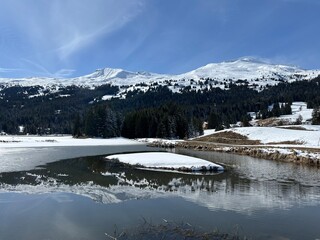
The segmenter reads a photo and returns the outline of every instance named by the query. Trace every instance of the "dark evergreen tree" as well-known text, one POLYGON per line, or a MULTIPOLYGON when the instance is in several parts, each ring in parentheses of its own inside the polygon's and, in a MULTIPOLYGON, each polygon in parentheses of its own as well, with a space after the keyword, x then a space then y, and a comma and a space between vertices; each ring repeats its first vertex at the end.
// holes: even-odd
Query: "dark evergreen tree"
POLYGON ((107 107, 105 109, 105 122, 104 137, 109 138, 116 137, 120 136, 120 128, 117 114, 111 109, 111 108, 107 107))
POLYGON ((302 115, 299 114, 299 115, 294 124, 297 125, 301 125, 302 123, 303 118, 302 115))
POLYGON ((208 123, 208 128, 211 129, 215 129, 219 126, 222 126, 221 122, 221 118, 219 116, 214 109, 213 112, 212 110, 209 116, 208 123))
POLYGON ((128 138, 135 138, 135 118, 134 113, 130 113, 126 115, 123 122, 121 132, 121 136, 128 138))
POLYGON ((280 106, 278 102, 277 102, 273 104, 273 107, 271 113, 273 117, 279 117, 281 112, 280 110, 280 106))
POLYGON ((97 130, 95 114, 92 108, 88 113, 87 111, 85 122, 85 135, 88 136, 92 137, 94 136, 98 136, 98 132, 97 130))
POLYGON ((81 126, 81 122, 80 115, 78 114, 76 114, 74 121, 73 127, 73 131, 72 135, 75 137, 79 137, 82 136, 81 126))
POLYGON ((166 128, 164 119, 163 119, 161 120, 160 121, 160 122, 157 128, 157 137, 162 138, 166 138, 168 135, 167 130, 166 128))
POLYGON ((224 128, 222 124, 220 124, 214 129, 217 131, 223 130, 224 128))
POLYGON ((282 115, 288 115, 292 114, 291 104, 290 103, 286 103, 284 109, 284 114, 282 115))
POLYGON ((242 124, 243 125, 241 126, 246 127, 250 126, 250 123, 249 123, 252 119, 250 115, 249 114, 245 114, 242 118, 242 122, 241 120, 242 124))
POLYGON ((312 124, 315 125, 320 125, 320 107, 316 107, 318 108, 314 108, 312 114, 312 124))

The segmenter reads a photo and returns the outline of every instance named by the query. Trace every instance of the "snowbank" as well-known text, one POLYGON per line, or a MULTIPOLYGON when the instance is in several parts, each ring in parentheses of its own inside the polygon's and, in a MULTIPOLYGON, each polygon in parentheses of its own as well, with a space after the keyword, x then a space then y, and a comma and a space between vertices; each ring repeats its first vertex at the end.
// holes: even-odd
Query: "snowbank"
POLYGON ((183 171, 223 171, 224 169, 223 167, 217 164, 201 159, 193 157, 164 152, 147 152, 143 153, 121 154, 107 156, 107 159, 117 159, 121 162, 132 165, 136 165, 147 168, 156 169, 174 170, 183 171))
POLYGON ((204 132, 204 134, 198 137, 200 137, 207 136, 215 133, 217 131, 214 129, 205 129, 204 132))
POLYGON ((136 141, 148 144, 148 146, 156 147, 167 148, 173 148, 178 142, 182 142, 185 140, 177 139, 173 140, 158 138, 137 138, 136 141))

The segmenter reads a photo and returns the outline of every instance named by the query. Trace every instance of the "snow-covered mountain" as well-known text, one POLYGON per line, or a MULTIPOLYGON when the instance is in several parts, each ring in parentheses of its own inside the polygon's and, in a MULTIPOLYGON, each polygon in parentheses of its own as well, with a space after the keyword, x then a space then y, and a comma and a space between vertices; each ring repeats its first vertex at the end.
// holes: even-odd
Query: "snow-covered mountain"
POLYGON ((163 80, 170 79, 173 77, 170 75, 160 74, 145 72, 132 72, 121 69, 104 68, 106 69, 97 69, 94 73, 76 78, 66 80, 70 83, 77 85, 77 84, 88 86, 95 86, 105 84, 110 84, 119 86, 126 85, 135 85, 143 82, 147 84, 151 82, 157 82, 163 80))
POLYGON ((88 75, 74 78, 62 79, 37 77, 16 79, 0 78, 0 90, 6 88, 14 86, 40 86, 51 91, 56 91, 58 87, 63 87, 72 85, 91 88, 107 84, 120 87, 116 97, 125 97, 128 91, 137 90, 146 91, 151 88, 161 85, 166 85, 174 92, 178 92, 183 90, 188 87, 191 90, 203 90, 218 87, 224 89, 228 88, 230 83, 241 84, 257 90, 261 90, 265 87, 275 85, 281 82, 289 82, 312 79, 320 75, 320 70, 304 70, 294 66, 272 64, 255 59, 246 57, 248 58, 242 58, 232 61, 217 63, 211 63, 189 72, 177 75, 160 74, 145 72, 133 72, 120 69, 114 69, 110 68, 100 69, 88 75))
POLYGON ((288 80, 295 77, 299 77, 307 79, 317 76, 320 72, 320 71, 316 71, 304 70, 297 68, 299 67, 284 65, 279 65, 267 63, 253 58, 240 58, 240 59, 233 61, 218 63, 212 63, 189 72, 181 75, 181 77, 188 78, 192 78, 196 79, 209 77, 221 80, 226 79, 239 80, 239 79, 243 80, 248 79, 246 80, 265 79, 269 80, 276 79, 288 80))

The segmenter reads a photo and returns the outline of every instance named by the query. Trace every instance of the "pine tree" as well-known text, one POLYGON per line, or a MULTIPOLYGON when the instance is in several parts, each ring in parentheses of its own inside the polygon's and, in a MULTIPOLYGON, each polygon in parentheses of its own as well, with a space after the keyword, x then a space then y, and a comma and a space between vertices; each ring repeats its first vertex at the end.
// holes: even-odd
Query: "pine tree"
POLYGON ((81 130, 81 124, 80 115, 78 114, 76 114, 74 121, 73 127, 73 131, 72 135, 75 137, 80 137, 82 135, 81 130))
POLYGON ((165 121, 162 119, 159 124, 157 128, 157 137, 160 138, 164 138, 168 135, 167 132, 165 124, 165 121))
POLYGON ((286 103, 284 109, 285 113, 283 114, 288 115, 292 114, 291 104, 290 103, 286 103))
POLYGON ((108 138, 116 137, 120 136, 120 129, 119 129, 117 116, 113 110, 108 107, 106 107, 105 112, 105 131, 104 129, 105 137, 108 138))
POLYGON ((187 119, 181 111, 176 117, 176 136, 181 139, 182 139, 188 136, 188 121, 187 119))
POLYGON ((320 107, 316 107, 318 108, 314 108, 312 114, 312 124, 315 125, 320 125, 320 107))
POLYGON ((221 119, 215 111, 211 111, 210 116, 209 114, 208 124, 208 128, 211 129, 216 129, 220 124, 222 127, 221 120, 221 119))
POLYGON ((135 138, 135 126, 136 118, 134 113, 130 113, 126 115, 122 125, 121 134, 121 136, 128 138, 135 138))
POLYGON ((278 102, 277 102, 273 104, 273 108, 271 112, 274 117, 279 117, 280 115, 280 107, 278 102))
POLYGON ((302 123, 303 118, 302 115, 299 114, 299 115, 295 122, 295 125, 301 125, 302 123))
POLYGON ((104 107, 100 106, 95 109, 95 117, 97 129, 97 136, 100 137, 105 138, 106 136, 106 120, 105 122, 106 117, 106 113, 104 107))
POLYGON ((89 110, 91 111, 87 112, 85 122, 85 132, 86 136, 91 136, 89 137, 97 136, 97 130, 95 120, 94 112, 93 110, 89 110))
POLYGON ((242 121, 240 122, 242 122, 242 126, 245 127, 251 126, 250 125, 249 120, 250 122, 252 118, 251 117, 249 114, 247 114, 242 117, 242 121))

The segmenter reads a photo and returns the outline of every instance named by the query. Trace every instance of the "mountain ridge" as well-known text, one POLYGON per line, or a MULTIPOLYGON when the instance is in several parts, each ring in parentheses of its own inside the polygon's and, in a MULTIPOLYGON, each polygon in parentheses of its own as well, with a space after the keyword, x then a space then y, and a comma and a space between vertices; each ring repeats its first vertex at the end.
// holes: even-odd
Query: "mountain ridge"
POLYGON ((106 68, 98 69, 92 73, 83 76, 71 78, 57 78, 43 77, 21 78, 0 78, 0 89, 3 89, 14 86, 41 86, 47 89, 51 89, 57 86, 65 87, 74 85, 80 87, 94 88, 106 84, 119 87, 119 91, 115 96, 124 98, 129 91, 139 90, 145 92, 156 85, 166 86, 173 92, 180 92, 187 88, 194 90, 202 90, 218 87, 222 89, 227 89, 230 84, 244 85, 256 90, 261 90, 269 86, 273 86, 281 82, 289 82, 305 80, 310 80, 320 75, 320 70, 305 70, 294 66, 269 63, 257 58, 249 57, 244 57, 232 61, 228 61, 217 63, 210 63, 206 65, 182 74, 162 74, 147 72, 140 72, 129 71, 118 68, 106 68))

